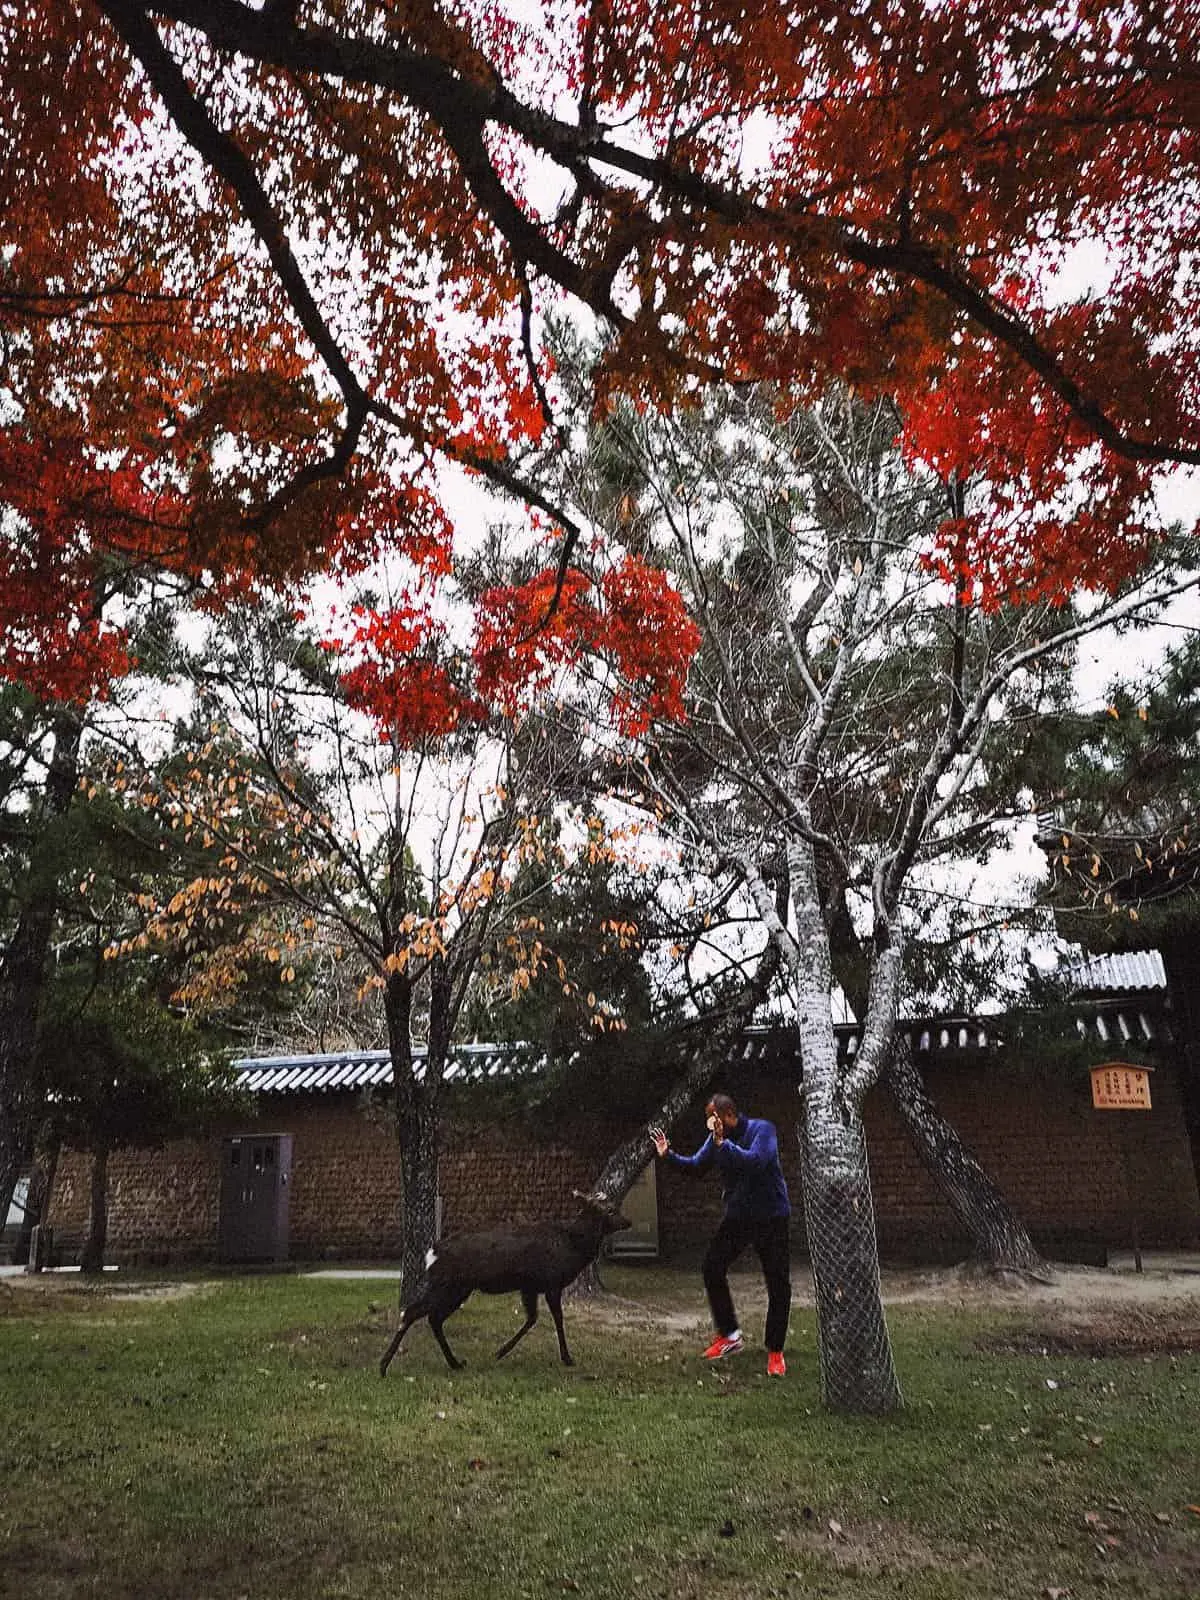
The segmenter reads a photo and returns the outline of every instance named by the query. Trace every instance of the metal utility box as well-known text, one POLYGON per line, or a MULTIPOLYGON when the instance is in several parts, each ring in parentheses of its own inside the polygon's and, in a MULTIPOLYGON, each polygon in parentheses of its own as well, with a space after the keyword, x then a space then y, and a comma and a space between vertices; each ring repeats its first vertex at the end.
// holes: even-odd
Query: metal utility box
POLYGON ((218 1251, 221 1262, 282 1262, 288 1258, 289 1202, 293 1138, 289 1134, 230 1136, 222 1141, 221 1186, 218 1251))

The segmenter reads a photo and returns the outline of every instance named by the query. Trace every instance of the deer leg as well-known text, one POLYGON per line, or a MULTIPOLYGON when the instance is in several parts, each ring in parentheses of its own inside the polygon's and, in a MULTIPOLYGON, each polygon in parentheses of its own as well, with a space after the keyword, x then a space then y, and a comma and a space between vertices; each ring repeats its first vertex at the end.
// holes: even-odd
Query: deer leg
POLYGON ((555 1324, 561 1360, 564 1365, 569 1366, 575 1365, 568 1349, 565 1334, 562 1315, 562 1290, 546 1291, 545 1298, 555 1324))
POLYGON ((521 1296, 527 1320, 514 1336, 503 1344, 496 1353, 496 1359, 499 1360, 506 1356, 536 1323, 538 1315, 536 1292, 521 1290, 521 1296))
POLYGON ((396 1354, 410 1326, 428 1313, 427 1298, 423 1295, 404 1308, 400 1325, 380 1363, 380 1375, 385 1376, 392 1360, 396 1354))
POLYGON ((428 1317, 430 1328, 449 1366, 453 1369, 459 1369, 465 1364, 453 1354, 443 1332, 443 1322, 463 1304, 472 1292, 471 1287, 464 1290, 442 1291, 428 1311, 428 1317))

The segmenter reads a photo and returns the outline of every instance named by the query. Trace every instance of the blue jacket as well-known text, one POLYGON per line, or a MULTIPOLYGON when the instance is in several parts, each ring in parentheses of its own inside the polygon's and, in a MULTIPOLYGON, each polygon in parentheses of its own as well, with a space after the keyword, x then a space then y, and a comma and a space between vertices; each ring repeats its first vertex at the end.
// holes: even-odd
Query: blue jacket
POLYGON ((733 1130, 726 1132, 723 1142, 718 1146, 710 1135, 696 1153, 689 1157, 669 1149, 667 1159, 680 1168, 701 1169, 714 1162, 722 1174, 726 1218, 742 1220, 759 1220, 790 1215, 790 1203, 779 1157, 776 1129, 770 1121, 741 1116, 733 1130))

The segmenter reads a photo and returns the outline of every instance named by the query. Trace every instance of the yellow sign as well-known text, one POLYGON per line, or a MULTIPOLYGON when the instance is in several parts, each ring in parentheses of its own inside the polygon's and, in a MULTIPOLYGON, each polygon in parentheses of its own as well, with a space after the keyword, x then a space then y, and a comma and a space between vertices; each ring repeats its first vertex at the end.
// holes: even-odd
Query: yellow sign
POLYGON ((1097 1109, 1151 1110, 1150 1073, 1153 1069, 1113 1061, 1090 1069, 1093 1105, 1097 1109))

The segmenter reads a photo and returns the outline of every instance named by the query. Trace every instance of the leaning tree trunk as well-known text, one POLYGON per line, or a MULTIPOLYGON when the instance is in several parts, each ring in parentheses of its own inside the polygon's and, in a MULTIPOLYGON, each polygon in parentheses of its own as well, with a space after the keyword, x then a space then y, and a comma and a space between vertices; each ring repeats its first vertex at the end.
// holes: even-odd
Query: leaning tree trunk
MULTIPOLYGON (((805 1223, 815 1290, 823 1401, 832 1410, 883 1415, 902 1405, 882 1300, 874 1213, 860 1095, 847 1096, 840 1074, 830 1001, 832 976, 829 942, 822 914, 811 845, 797 839, 788 845, 788 862, 796 927, 792 972, 798 1006, 803 1067, 801 1146, 805 1223)), ((869 1045, 870 1024, 864 1032, 864 1049, 869 1045)))
MULTIPOLYGON (((710 1083, 727 1058, 730 1047, 769 992, 770 985, 781 964, 775 944, 769 942, 754 971, 722 1009, 697 1020, 696 1027, 703 1025, 703 1036, 680 1077, 674 1082, 653 1122, 667 1131, 710 1083)), ((598 1177, 591 1184, 592 1191, 617 1204, 623 1200, 648 1162, 656 1158, 645 1126, 640 1128, 611 1153, 598 1177)), ((586 1298, 603 1291, 598 1260, 585 1269, 567 1291, 570 1298, 586 1298)))
POLYGON ((993 1273, 1014 1272, 1043 1281, 1052 1281, 1053 1273, 994 1182, 948 1122, 943 1118, 927 1090, 913 1059, 909 1039, 896 1033, 884 1078, 918 1153, 960 1222, 972 1238, 973 1250, 970 1264, 993 1273))
MULTIPOLYGON (((931 1098, 913 1058, 909 1040, 894 1028, 883 1077, 917 1153, 972 1240, 971 1265, 988 1272, 1014 1271, 1042 1280, 1053 1275, 1001 1191, 931 1098)), ((867 976, 869 967, 842 898, 838 898, 831 933, 841 987, 856 1017, 864 1017, 867 1009, 867 976)))
POLYGON ((88 1237, 81 1256, 81 1272, 94 1276, 103 1272, 107 1238, 108 1215, 107 1204, 107 1178, 109 1151, 103 1145, 93 1153, 91 1169, 91 1199, 88 1237))

